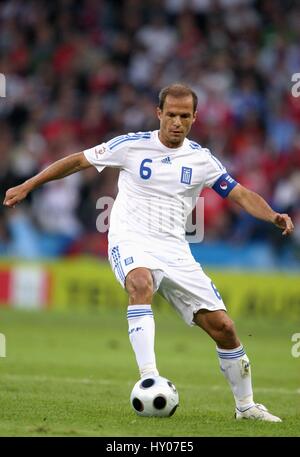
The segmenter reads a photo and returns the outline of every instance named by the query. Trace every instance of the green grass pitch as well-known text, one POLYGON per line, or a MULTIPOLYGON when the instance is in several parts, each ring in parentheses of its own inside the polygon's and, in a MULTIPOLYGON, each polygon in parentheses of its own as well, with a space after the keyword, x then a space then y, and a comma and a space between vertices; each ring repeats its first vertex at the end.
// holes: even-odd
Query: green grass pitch
POLYGON ((300 358, 291 357, 292 335, 300 332, 300 323, 259 318, 244 318, 236 321, 239 335, 251 360, 255 400, 266 405, 271 412, 282 417, 283 423, 265 423, 249 421, 235 421, 233 417, 234 407, 232 395, 225 379, 219 369, 213 341, 201 329, 187 327, 172 309, 154 310, 156 319, 156 351, 158 367, 162 376, 170 378, 179 389, 180 405, 172 418, 144 418, 136 415, 129 404, 130 391, 139 376, 127 333, 126 310, 117 309, 73 314, 49 311, 40 312, 8 310, 1 308, 0 313, 0 332, 6 336, 7 357, 0 360, 0 436, 104 436, 108 437, 143 436, 163 437, 240 436, 300 436, 300 358))

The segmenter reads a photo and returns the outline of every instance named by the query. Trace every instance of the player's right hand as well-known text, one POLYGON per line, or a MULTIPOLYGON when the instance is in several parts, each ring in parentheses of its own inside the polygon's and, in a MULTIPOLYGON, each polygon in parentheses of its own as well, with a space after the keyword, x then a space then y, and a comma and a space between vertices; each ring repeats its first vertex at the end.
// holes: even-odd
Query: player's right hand
POLYGON ((3 204, 5 206, 12 208, 27 197, 29 191, 28 190, 24 185, 25 184, 21 184, 21 185, 11 188, 7 190, 3 204))
POLYGON ((282 235, 286 236, 292 233, 294 229, 294 226, 292 221, 288 214, 284 214, 276 213, 273 221, 276 226, 283 230, 282 235))

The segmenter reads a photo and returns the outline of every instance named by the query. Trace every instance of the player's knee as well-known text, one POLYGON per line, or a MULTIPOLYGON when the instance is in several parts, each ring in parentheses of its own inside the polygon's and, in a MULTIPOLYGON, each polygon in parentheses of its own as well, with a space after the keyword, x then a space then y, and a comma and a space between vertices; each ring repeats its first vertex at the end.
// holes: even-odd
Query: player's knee
POLYGON ((234 323, 231 319, 225 319, 221 324, 220 332, 222 333, 222 337, 226 340, 232 340, 236 339, 236 333, 234 323))
POLYGON ((135 297, 148 297, 152 296, 153 292, 153 282, 151 273, 147 270, 143 270, 139 271, 138 270, 131 272, 126 279, 126 288, 130 296, 135 297))

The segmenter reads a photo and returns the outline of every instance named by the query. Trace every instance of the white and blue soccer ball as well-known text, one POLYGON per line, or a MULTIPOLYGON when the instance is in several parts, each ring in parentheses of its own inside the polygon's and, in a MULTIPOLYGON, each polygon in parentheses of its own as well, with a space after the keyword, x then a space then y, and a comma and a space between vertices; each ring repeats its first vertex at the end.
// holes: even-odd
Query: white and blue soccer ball
POLYGON ((139 380, 134 386, 131 393, 130 400, 131 406, 138 415, 143 416, 154 416, 165 417, 172 416, 175 412, 179 404, 179 396, 175 385, 169 380, 160 376, 153 377, 145 378, 139 380))

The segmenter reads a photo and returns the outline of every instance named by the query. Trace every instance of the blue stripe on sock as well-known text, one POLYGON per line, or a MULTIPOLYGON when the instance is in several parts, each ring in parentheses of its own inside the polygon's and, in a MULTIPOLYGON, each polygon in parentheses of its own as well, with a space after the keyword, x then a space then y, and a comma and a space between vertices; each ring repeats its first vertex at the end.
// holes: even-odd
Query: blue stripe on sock
POLYGON ((153 316, 153 313, 151 312, 143 312, 141 313, 127 313, 127 318, 138 317, 146 315, 149 315, 153 316))
POLYGON ((226 350, 220 349, 218 348, 216 349, 218 353, 227 354, 232 354, 238 352, 240 352, 244 350, 244 349, 243 345, 240 349, 226 350))
MULTIPOLYGON (((151 311, 151 307, 149 307, 147 308, 148 305, 141 305, 141 307, 137 308, 127 308, 127 311, 130 312, 145 311, 143 310, 151 311)), ((133 306, 132 304, 131 306, 133 306)))
POLYGON ((243 354, 238 355, 230 357, 225 357, 219 356, 220 359, 227 360, 236 359, 240 358, 244 355, 245 355, 245 353, 243 354))
POLYGON ((235 355, 225 356, 219 354, 218 357, 221 359, 227 360, 228 359, 232 359, 239 358, 245 355, 245 352, 238 354, 235 355))
POLYGON ((229 356, 239 354, 244 352, 244 350, 239 350, 241 351, 237 351, 230 353, 221 352, 217 351, 218 354, 224 356, 229 356))
POLYGON ((127 315, 128 320, 130 318, 134 318, 146 316, 153 316, 153 314, 151 313, 143 313, 145 314, 141 314, 135 315, 136 314, 132 315, 127 315))
POLYGON ((147 310, 133 313, 127 313, 127 316, 139 316, 141 314, 153 314, 152 311, 145 311, 147 310))
POLYGON ((239 353, 244 351, 243 347, 242 349, 241 349, 237 351, 227 352, 223 351, 225 352, 217 350, 218 354, 226 355, 230 355, 239 353))
POLYGON ((218 357, 222 359, 233 359, 241 357, 246 354, 245 353, 244 348, 241 349, 237 351, 231 352, 227 352, 219 351, 217 350, 218 357))
POLYGON ((146 310, 127 311, 128 314, 145 313, 145 312, 150 313, 152 313, 152 310, 148 309, 150 310, 144 309, 146 310))
POLYGON ((243 354, 246 352, 243 350, 241 351, 240 351, 232 353, 226 353, 218 352, 218 355, 224 357, 229 357, 237 355, 243 354))
POLYGON ((127 312, 128 314, 137 313, 143 313, 147 312, 148 313, 152 313, 152 310, 150 309, 143 309, 141 310, 128 310, 127 312))

